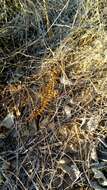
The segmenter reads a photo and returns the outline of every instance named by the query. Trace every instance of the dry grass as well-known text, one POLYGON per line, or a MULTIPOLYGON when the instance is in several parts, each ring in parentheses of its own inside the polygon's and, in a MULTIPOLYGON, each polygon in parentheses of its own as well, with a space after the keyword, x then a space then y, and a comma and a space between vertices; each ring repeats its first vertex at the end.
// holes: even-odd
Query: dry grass
MULTIPOLYGON (((64 39, 60 41, 60 45, 52 41, 57 38, 56 34, 58 28, 54 29, 57 22, 64 13, 68 11, 65 15, 69 13, 68 4, 72 5, 71 1, 63 1, 63 5, 60 0, 59 3, 43 0, 35 10, 38 17, 34 13, 34 18, 45 19, 46 29, 44 36, 47 37, 42 39, 39 32, 39 41, 36 45, 43 53, 43 55, 37 53, 37 59, 35 59, 34 46, 38 40, 30 36, 28 41, 22 37, 23 42, 20 47, 15 47, 12 51, 6 46, 7 50, 2 48, 2 62, 4 68, 6 60, 6 69, 4 73, 2 67, 2 74, 8 73, 11 61, 15 63, 11 65, 15 67, 12 71, 23 75, 16 80, 15 75, 8 80, 8 84, 1 84, 1 98, 0 102, 1 106, 1 120, 3 120, 8 113, 13 113, 15 118, 14 125, 9 129, 5 130, 5 126, 1 126, 1 135, 3 132, 5 136, 1 143, 5 145, 5 149, 1 144, 0 158, 1 170, 1 184, 2 189, 30 189, 51 190, 55 189, 62 190, 69 190, 73 189, 84 190, 100 189, 102 190, 107 188, 107 168, 106 164, 107 160, 107 131, 106 127, 107 123, 107 54, 107 42, 106 19, 106 1, 94 0, 81 1, 77 10, 70 28, 70 33, 64 39), (45 40, 49 41, 49 46, 42 49, 41 43, 45 40), (51 10, 58 11, 54 21, 50 13, 51 10), (26 72, 22 72, 22 68, 26 68, 26 72), (31 72, 28 71, 31 65, 31 72), (4 53, 8 57, 3 57, 4 53), (20 66, 21 60, 23 64, 20 66), (31 47, 31 52, 28 51, 31 47), (53 49, 57 46, 56 50, 53 49), (36 61, 37 67, 35 65, 36 61)), ((36 4, 32 1, 28 1, 24 6, 21 0, 19 4, 15 4, 15 9, 31 12, 36 4), (25 9, 29 4, 29 9, 25 9)), ((2 18, 4 25, 2 32, 5 36, 5 32, 7 20, 5 15, 5 20, 2 18)), ((37 30, 41 29, 38 25, 37 30)), ((25 27, 22 22, 23 29, 25 27)), ((39 24, 41 22, 36 20, 39 24)))

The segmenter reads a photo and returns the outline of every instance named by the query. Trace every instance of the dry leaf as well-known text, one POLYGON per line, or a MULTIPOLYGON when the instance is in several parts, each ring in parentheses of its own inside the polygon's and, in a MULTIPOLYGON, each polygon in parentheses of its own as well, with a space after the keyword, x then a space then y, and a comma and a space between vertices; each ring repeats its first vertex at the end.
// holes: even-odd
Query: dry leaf
POLYGON ((100 117, 101 116, 97 115, 99 116, 93 115, 89 120, 87 123, 88 130, 91 132, 96 130, 97 129, 100 117))
POLYGON ((10 129, 14 124, 14 117, 13 113, 9 113, 4 119, 1 123, 0 126, 7 127, 5 128, 10 129))
POLYGON ((103 186, 107 186, 107 180, 103 173, 99 170, 98 169, 93 167, 92 170, 94 174, 94 178, 98 180, 99 184, 103 186))

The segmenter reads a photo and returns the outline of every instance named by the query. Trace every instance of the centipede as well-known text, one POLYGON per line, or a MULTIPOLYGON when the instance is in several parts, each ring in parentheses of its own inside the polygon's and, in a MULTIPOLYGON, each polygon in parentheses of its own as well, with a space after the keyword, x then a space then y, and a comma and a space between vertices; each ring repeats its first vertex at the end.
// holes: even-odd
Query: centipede
POLYGON ((55 89, 55 86, 58 80, 59 76, 59 71, 57 71, 54 67, 52 70, 48 72, 49 80, 47 84, 48 85, 44 85, 46 86, 42 88, 42 93, 41 91, 42 96, 40 97, 42 97, 40 103, 40 105, 38 106, 33 110, 32 111, 28 117, 27 120, 28 122, 32 122, 35 118, 36 121, 36 119, 41 117, 46 109, 47 109, 49 105, 58 95, 58 90, 55 89))

